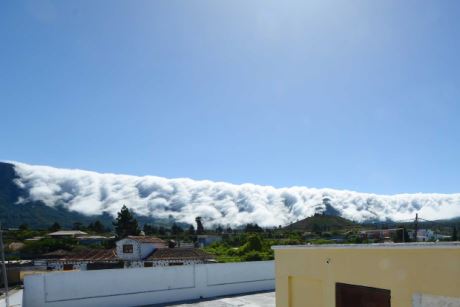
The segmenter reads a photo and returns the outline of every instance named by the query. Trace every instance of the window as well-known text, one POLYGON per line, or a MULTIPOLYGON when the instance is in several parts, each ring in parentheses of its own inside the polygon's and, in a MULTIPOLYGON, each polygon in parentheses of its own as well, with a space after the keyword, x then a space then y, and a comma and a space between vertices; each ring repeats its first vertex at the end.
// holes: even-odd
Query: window
POLYGON ((133 245, 131 244, 124 244, 123 247, 123 253, 133 253, 133 245))
POLYGON ((144 267, 153 267, 153 262, 144 262, 144 267))

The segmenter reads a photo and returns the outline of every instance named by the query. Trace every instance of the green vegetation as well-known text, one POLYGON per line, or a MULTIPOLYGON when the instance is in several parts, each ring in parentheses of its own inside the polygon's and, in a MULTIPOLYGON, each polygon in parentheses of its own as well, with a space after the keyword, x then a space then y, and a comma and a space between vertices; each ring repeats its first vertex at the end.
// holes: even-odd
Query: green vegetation
POLYGON ((262 237, 256 234, 241 234, 237 240, 232 240, 230 237, 220 242, 214 242, 211 246, 204 248, 204 250, 216 256, 219 262, 232 262, 251 261, 270 260, 274 259, 273 249, 271 251, 271 246, 274 242, 270 240, 262 238, 262 237))
POLYGON ((119 213, 118 211, 118 216, 116 220, 113 224, 115 228, 116 237, 120 239, 131 235, 135 236, 139 235, 140 231, 138 224, 138 222, 134 217, 131 211, 124 204, 119 213))
POLYGON ((315 215, 304 219, 285 227, 285 229, 292 231, 305 231, 312 232, 316 234, 320 234, 323 232, 330 232, 336 230, 341 230, 359 228, 360 225, 344 218, 338 216, 334 216, 322 214, 315 214, 315 215))
POLYGON ((201 217, 196 217, 197 228, 196 233, 198 235, 204 234, 204 228, 202 222, 201 217))
POLYGON ((78 243, 76 239, 70 238, 55 239, 53 238, 43 238, 43 239, 36 241, 27 242, 25 246, 21 251, 22 254, 27 255, 34 257, 34 255, 39 255, 47 253, 61 249, 69 251, 73 249, 78 243))

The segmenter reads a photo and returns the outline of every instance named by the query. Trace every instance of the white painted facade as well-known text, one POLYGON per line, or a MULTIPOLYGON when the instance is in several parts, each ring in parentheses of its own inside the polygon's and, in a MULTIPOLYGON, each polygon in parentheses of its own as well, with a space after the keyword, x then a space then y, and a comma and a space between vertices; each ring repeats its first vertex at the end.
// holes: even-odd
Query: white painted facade
POLYGON ((144 268, 146 263, 152 263, 152 267, 164 267, 178 265, 187 265, 204 264, 205 262, 201 260, 197 260, 191 259, 193 260, 155 260, 137 261, 133 261, 125 262, 125 268, 144 268))
POLYGON ((216 264, 204 264, 184 266, 145 268, 127 270, 119 269, 72 272, 56 272, 27 276, 24 281, 23 307, 42 307, 107 306, 134 306, 156 304, 203 298, 268 290, 273 290, 275 286, 274 279, 274 261, 269 261, 255 262, 230 263, 216 264))
POLYGON ((201 260, 156 260, 154 261, 153 262, 153 266, 157 267, 158 266, 166 266, 183 265, 187 265, 204 264, 205 262, 201 260))
POLYGON ((53 271, 63 271, 64 269, 64 264, 71 264, 72 266, 72 270, 86 270, 87 268, 87 261, 68 261, 64 262, 60 261, 56 261, 52 262, 48 262, 47 264, 47 268, 52 268, 53 271))
POLYGON ((120 240, 116 242, 116 250, 117 256, 123 260, 133 261, 137 261, 141 260, 145 258, 153 252, 157 247, 154 243, 143 243, 134 239, 126 238, 120 240), (127 253, 123 252, 123 245, 133 245, 133 253, 127 253))
MULTIPOLYGON (((194 259, 189 259, 185 260, 156 260, 134 261, 124 261, 124 268, 128 269, 137 268, 145 268, 147 263, 151 263, 151 266, 146 267, 163 267, 178 265, 191 265, 202 264, 206 263, 202 260, 194 259)), ((58 261, 49 261, 44 264, 47 268, 50 268, 54 271, 64 271, 64 264, 73 266, 70 270, 84 271, 87 270, 87 264, 91 261, 72 261, 70 260, 62 261, 56 260, 58 261)))
MULTIPOLYGON (((417 234, 417 242, 430 242, 450 238, 450 236, 446 235, 441 235, 430 229, 418 229, 417 234)), ((414 235, 414 231, 410 230, 412 231, 408 231, 409 235, 412 239, 414 235)))

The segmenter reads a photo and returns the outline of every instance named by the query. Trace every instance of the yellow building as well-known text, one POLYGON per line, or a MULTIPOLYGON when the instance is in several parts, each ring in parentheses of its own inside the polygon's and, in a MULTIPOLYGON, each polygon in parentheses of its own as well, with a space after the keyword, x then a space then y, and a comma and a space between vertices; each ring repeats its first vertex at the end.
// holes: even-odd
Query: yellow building
POLYGON ((444 243, 370 244, 332 245, 274 246, 276 269, 276 306, 281 307, 403 307, 460 307, 460 242, 444 243))

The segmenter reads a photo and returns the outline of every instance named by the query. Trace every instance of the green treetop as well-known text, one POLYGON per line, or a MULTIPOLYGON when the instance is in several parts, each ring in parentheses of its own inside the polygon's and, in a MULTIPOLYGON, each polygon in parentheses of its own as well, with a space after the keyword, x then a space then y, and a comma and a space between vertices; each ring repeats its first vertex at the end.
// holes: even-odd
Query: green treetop
POLYGON ((124 238, 131 235, 139 235, 140 231, 137 220, 134 217, 131 211, 124 205, 118 213, 118 216, 113 224, 114 225, 116 234, 119 239, 124 238))

